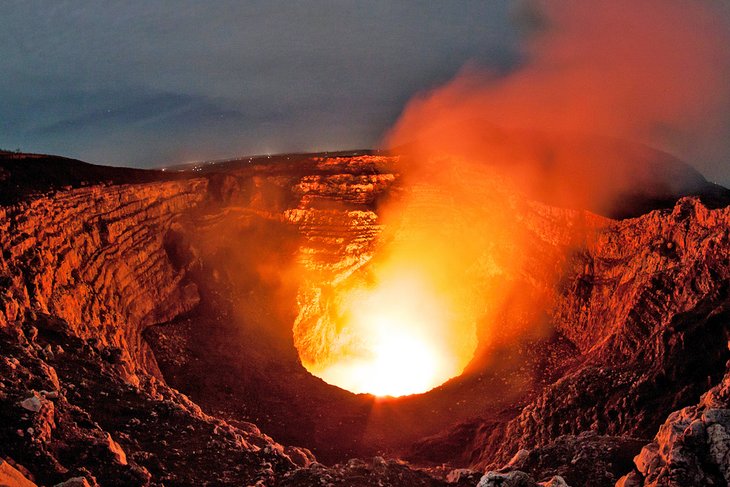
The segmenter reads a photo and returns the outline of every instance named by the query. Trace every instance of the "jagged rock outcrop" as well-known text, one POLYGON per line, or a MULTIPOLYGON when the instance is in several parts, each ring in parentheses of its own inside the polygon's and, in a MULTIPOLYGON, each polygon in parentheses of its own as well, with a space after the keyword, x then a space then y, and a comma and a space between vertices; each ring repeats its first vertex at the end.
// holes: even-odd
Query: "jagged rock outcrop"
POLYGON ((591 354, 596 360, 633 357, 640 348, 648 360, 658 359, 666 347, 652 334, 668 328, 676 317, 697 308, 705 298, 718 303, 723 302, 730 262, 726 252, 730 237, 730 213, 726 209, 708 210, 697 198, 684 198, 670 211, 657 211, 640 218, 618 222, 597 233, 588 243, 584 251, 572 260, 563 294, 554 311, 555 325, 585 354, 591 354))
POLYGON ((689 485, 727 485, 730 481, 730 375, 726 375, 721 383, 711 389, 703 396, 698 404, 673 412, 661 426, 653 441, 642 448, 641 452, 634 458, 635 469, 622 478, 616 485, 620 487, 640 486, 655 487, 689 485))

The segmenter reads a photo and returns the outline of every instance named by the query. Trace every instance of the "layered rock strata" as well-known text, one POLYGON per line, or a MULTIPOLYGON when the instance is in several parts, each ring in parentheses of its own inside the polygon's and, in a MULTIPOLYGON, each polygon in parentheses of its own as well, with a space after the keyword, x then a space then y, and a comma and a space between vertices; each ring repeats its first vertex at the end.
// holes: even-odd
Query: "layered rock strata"
MULTIPOLYGON (((496 471, 482 478, 482 484, 605 486, 722 485, 728 481, 727 348, 730 263, 730 209, 708 209, 696 198, 680 199, 674 207, 623 220, 611 220, 580 211, 555 208, 508 193, 501 182, 464 174, 507 211, 474 213, 473 218, 511 219, 511 236, 524 244, 517 253, 499 239, 484 243, 485 296, 509 289, 512 297, 487 310, 491 325, 480 332, 480 349, 464 376, 426 395, 393 403, 386 420, 374 413, 371 400, 336 390, 309 376, 298 361, 316 360, 325 351, 315 338, 331 331, 327 322, 328 293, 367 266, 384 238, 379 206, 387 198, 411 197, 426 210, 444 205, 442 194, 424 187, 400 188, 393 159, 369 155, 289 158, 206 166, 205 170, 107 177, 98 168, 86 182, 83 164, 62 177, 66 187, 40 191, 26 174, 0 211, 0 434, 0 471, 46 486, 74 478, 102 485, 280 484, 285 485, 475 485, 480 476, 473 471, 496 471), (294 420, 321 445, 353 433, 332 447, 356 454, 385 443, 396 449, 421 438, 406 455, 428 471, 390 460, 347 461, 325 468, 304 448, 282 446, 246 420, 258 418, 266 428, 286 433, 294 420), (209 383, 225 391, 216 396, 198 374, 225 365, 209 383), (278 275, 282 267, 299 273, 293 285, 278 275), (196 397, 204 410, 169 385, 167 381, 196 397), (297 304, 298 315, 271 303, 297 304), (218 347, 241 343, 242 349, 222 352, 211 345, 218 347), (504 348, 517 333, 519 345, 504 348), (143 337, 153 341, 156 359, 143 337), (232 341, 230 329, 242 332, 232 341)), ((18 181, 19 163, 4 168, 3 182, 18 181)))

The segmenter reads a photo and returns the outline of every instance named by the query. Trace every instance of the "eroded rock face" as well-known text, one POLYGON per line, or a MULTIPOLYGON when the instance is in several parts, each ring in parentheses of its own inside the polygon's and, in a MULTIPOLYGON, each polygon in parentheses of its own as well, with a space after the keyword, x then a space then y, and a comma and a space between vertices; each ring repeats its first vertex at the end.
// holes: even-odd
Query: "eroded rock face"
POLYGON ((199 298, 197 290, 181 271, 172 266, 164 247, 165 234, 175 218, 199 204, 206 196, 207 180, 192 179, 187 181, 81 188, 42 197, 0 209, 0 229, 4 237, 0 240, 0 275, 3 299, 0 308, 0 325, 8 326, 26 319, 48 327, 65 327, 76 336, 97 341, 120 355, 117 361, 129 380, 134 380, 137 367, 156 373, 154 361, 141 339, 141 331, 151 324, 168 320, 196 305, 199 298))
POLYGON ((579 347, 582 353, 589 354, 596 360, 633 358, 640 352, 650 361, 660 359, 667 346, 655 340, 646 340, 656 331, 662 331, 672 326, 677 317, 696 309, 707 299, 715 303, 723 303, 730 262, 726 252, 730 242, 729 213, 726 209, 709 210, 693 197, 679 200, 672 211, 654 212, 639 218, 618 222, 597 233, 587 244, 584 250, 572 260, 563 294, 554 311, 556 326, 579 347))
MULTIPOLYGON (((622 222, 513 197, 508 199, 519 237, 528 244, 518 256, 496 240, 484 251, 500 257, 479 261, 491 274, 490 292, 507 287, 521 291, 489 315, 497 330, 525 331, 527 338, 511 349, 498 348, 499 334, 481 333, 478 357, 464 376, 433 392, 378 409, 371 400, 336 390, 305 373, 293 343, 300 337, 302 359, 316 359, 322 348, 310 332, 327 312, 327 285, 293 286, 271 270, 299 266, 318 282, 343 280, 369 262, 383 230, 378 212, 381 199, 403 190, 381 156, 352 156, 246 164, 117 184, 100 177, 83 188, 77 177, 55 194, 26 190, 0 208, 0 450, 29 481, 47 485, 77 479, 90 485, 250 485, 475 485, 481 476, 461 467, 490 472, 484 485, 697 485, 727 482, 728 426, 727 377, 697 404, 699 397, 726 373, 730 238, 730 210, 708 210, 696 199, 681 199, 674 207, 622 222), (323 467, 306 448, 280 445, 248 421, 285 436, 294 423, 337 465, 323 467), (384 459, 345 461, 350 456, 372 457, 378 444, 429 469, 384 459), (272 305, 300 299, 299 316, 272 305), (203 409, 170 385, 191 394, 203 409), (157 359, 151 353, 143 336, 152 342, 157 359)), ((482 188, 503 200, 499 183, 482 188)), ((426 205, 443 203, 424 189, 426 205)))
POLYGON ((587 432, 617 437, 641 439, 651 437, 668 413, 682 406, 691 404, 724 374, 727 350, 728 259, 730 216, 727 209, 709 210, 694 199, 679 200, 673 211, 653 212, 642 217, 613 223, 589 236, 584 247, 578 249, 568 261, 568 268, 553 307, 554 324, 578 349, 579 355, 561 378, 547 387, 511 421, 477 437, 478 465, 502 466, 520 450, 544 448, 559 437, 587 432))

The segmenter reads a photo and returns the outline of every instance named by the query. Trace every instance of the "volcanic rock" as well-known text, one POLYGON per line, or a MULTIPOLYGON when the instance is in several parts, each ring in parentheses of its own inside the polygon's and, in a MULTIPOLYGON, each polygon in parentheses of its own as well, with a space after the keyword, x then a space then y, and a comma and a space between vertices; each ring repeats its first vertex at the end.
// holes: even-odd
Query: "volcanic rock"
POLYGON ((518 470, 507 472, 487 472, 480 480, 476 487, 569 487, 563 478, 559 476, 555 476, 543 482, 536 482, 527 474, 518 470))
POLYGON ((27 479, 21 472, 2 458, 0 458, 0 485, 10 487, 36 487, 36 484, 27 479))
POLYGON ((563 478, 559 476, 554 476, 556 477, 552 477, 549 481, 537 483, 540 485, 544 487, 569 487, 568 485, 563 478))
POLYGON ((204 166, 204 170, 132 171, 104 168, 47 156, 15 156, 2 162, 0 221, 0 455, 28 468, 28 473, 0 461, 0 472, 43 485, 71 482, 105 485, 161 485, 475 485, 481 471, 480 485, 724 485, 728 480, 730 381, 727 368, 730 307, 730 208, 709 209, 699 198, 675 198, 631 219, 616 220, 530 200, 501 182, 466 176, 506 208, 525 247, 518 256, 502 241, 491 242, 479 263, 489 270, 491 292, 507 288, 521 291, 488 317, 496 330, 524 333, 518 343, 483 340, 467 373, 426 394, 387 402, 351 394, 314 378, 300 364, 324 353, 315 340, 296 350, 293 345, 330 309, 332 285, 365 268, 381 243, 384 229, 378 213, 386 200, 416 190, 425 211, 445 204, 439 191, 399 186, 398 160, 377 154, 305 155, 204 166), (279 271, 294 268, 312 278, 294 286, 279 271))
POLYGON ((70 479, 55 485, 54 487, 92 487, 92 486, 85 477, 74 477, 70 479))
POLYGON ((692 406, 673 412, 661 426, 653 441, 643 447, 634 460, 636 469, 625 476, 621 480, 623 486, 700 485, 726 485, 730 480, 730 375, 726 375, 722 382, 703 395, 698 405, 692 406))
POLYGON ((40 411, 42 405, 41 402, 40 397, 34 394, 32 397, 27 398, 20 402, 20 406, 27 410, 34 412, 40 411))
POLYGON ((505 465, 504 469, 528 472, 535 478, 542 479, 553 477, 559 477, 569 484, 587 487, 614 485, 620 476, 631 469, 634 452, 645 444, 643 440, 620 437, 600 436, 593 432, 586 432, 576 436, 567 435, 559 437, 548 444, 531 450, 521 450, 505 465))
POLYGON ((481 478, 477 487, 537 487, 538 484, 526 473, 519 471, 513 471, 508 473, 492 472, 488 472, 481 478))

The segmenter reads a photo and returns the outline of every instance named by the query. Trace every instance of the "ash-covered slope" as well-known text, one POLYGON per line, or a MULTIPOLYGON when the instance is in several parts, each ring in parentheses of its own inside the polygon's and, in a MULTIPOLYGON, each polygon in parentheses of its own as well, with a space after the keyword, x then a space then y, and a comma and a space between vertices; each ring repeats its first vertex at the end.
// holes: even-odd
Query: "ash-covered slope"
MULTIPOLYGON (((293 155, 199 166, 196 170, 136 173, 95 167, 88 179, 81 170, 60 186, 31 176, 39 167, 3 162, 4 188, 20 188, 0 209, 0 455, 37 484, 50 485, 76 476, 108 485, 423 485, 475 485, 484 469, 523 470, 539 481, 561 474, 571 485, 612 485, 625 474, 624 485, 699 485, 726 480, 727 462, 722 436, 730 424, 720 411, 729 406, 721 385, 693 407, 726 373, 730 211, 706 208, 697 198, 681 199, 672 208, 617 222, 577 210, 555 208, 508 193, 498 180, 481 188, 507 201, 525 248, 517 264, 507 265, 515 255, 497 241, 484 251, 498 256, 492 287, 517 289, 516 296, 491 316, 500 330, 520 329, 526 334, 508 347, 483 338, 476 358, 464 375, 426 394, 383 403, 330 386, 304 371, 293 343, 293 324, 321 311, 323 290, 290 279, 281 270, 336 277, 355 271, 377 250, 382 229, 378 211, 383 200, 404 191, 423 191, 424 210, 443 204, 438 192, 400 187, 396 161, 383 155, 293 155), (378 453, 406 458, 427 472, 394 460, 346 460, 378 453), (268 435, 283 443, 308 447, 333 467, 320 466, 306 448, 280 445, 268 435), (451 470, 468 466, 475 472, 451 470)), ((526 475, 505 473, 486 476, 483 486, 511 477, 532 486, 526 475)))

